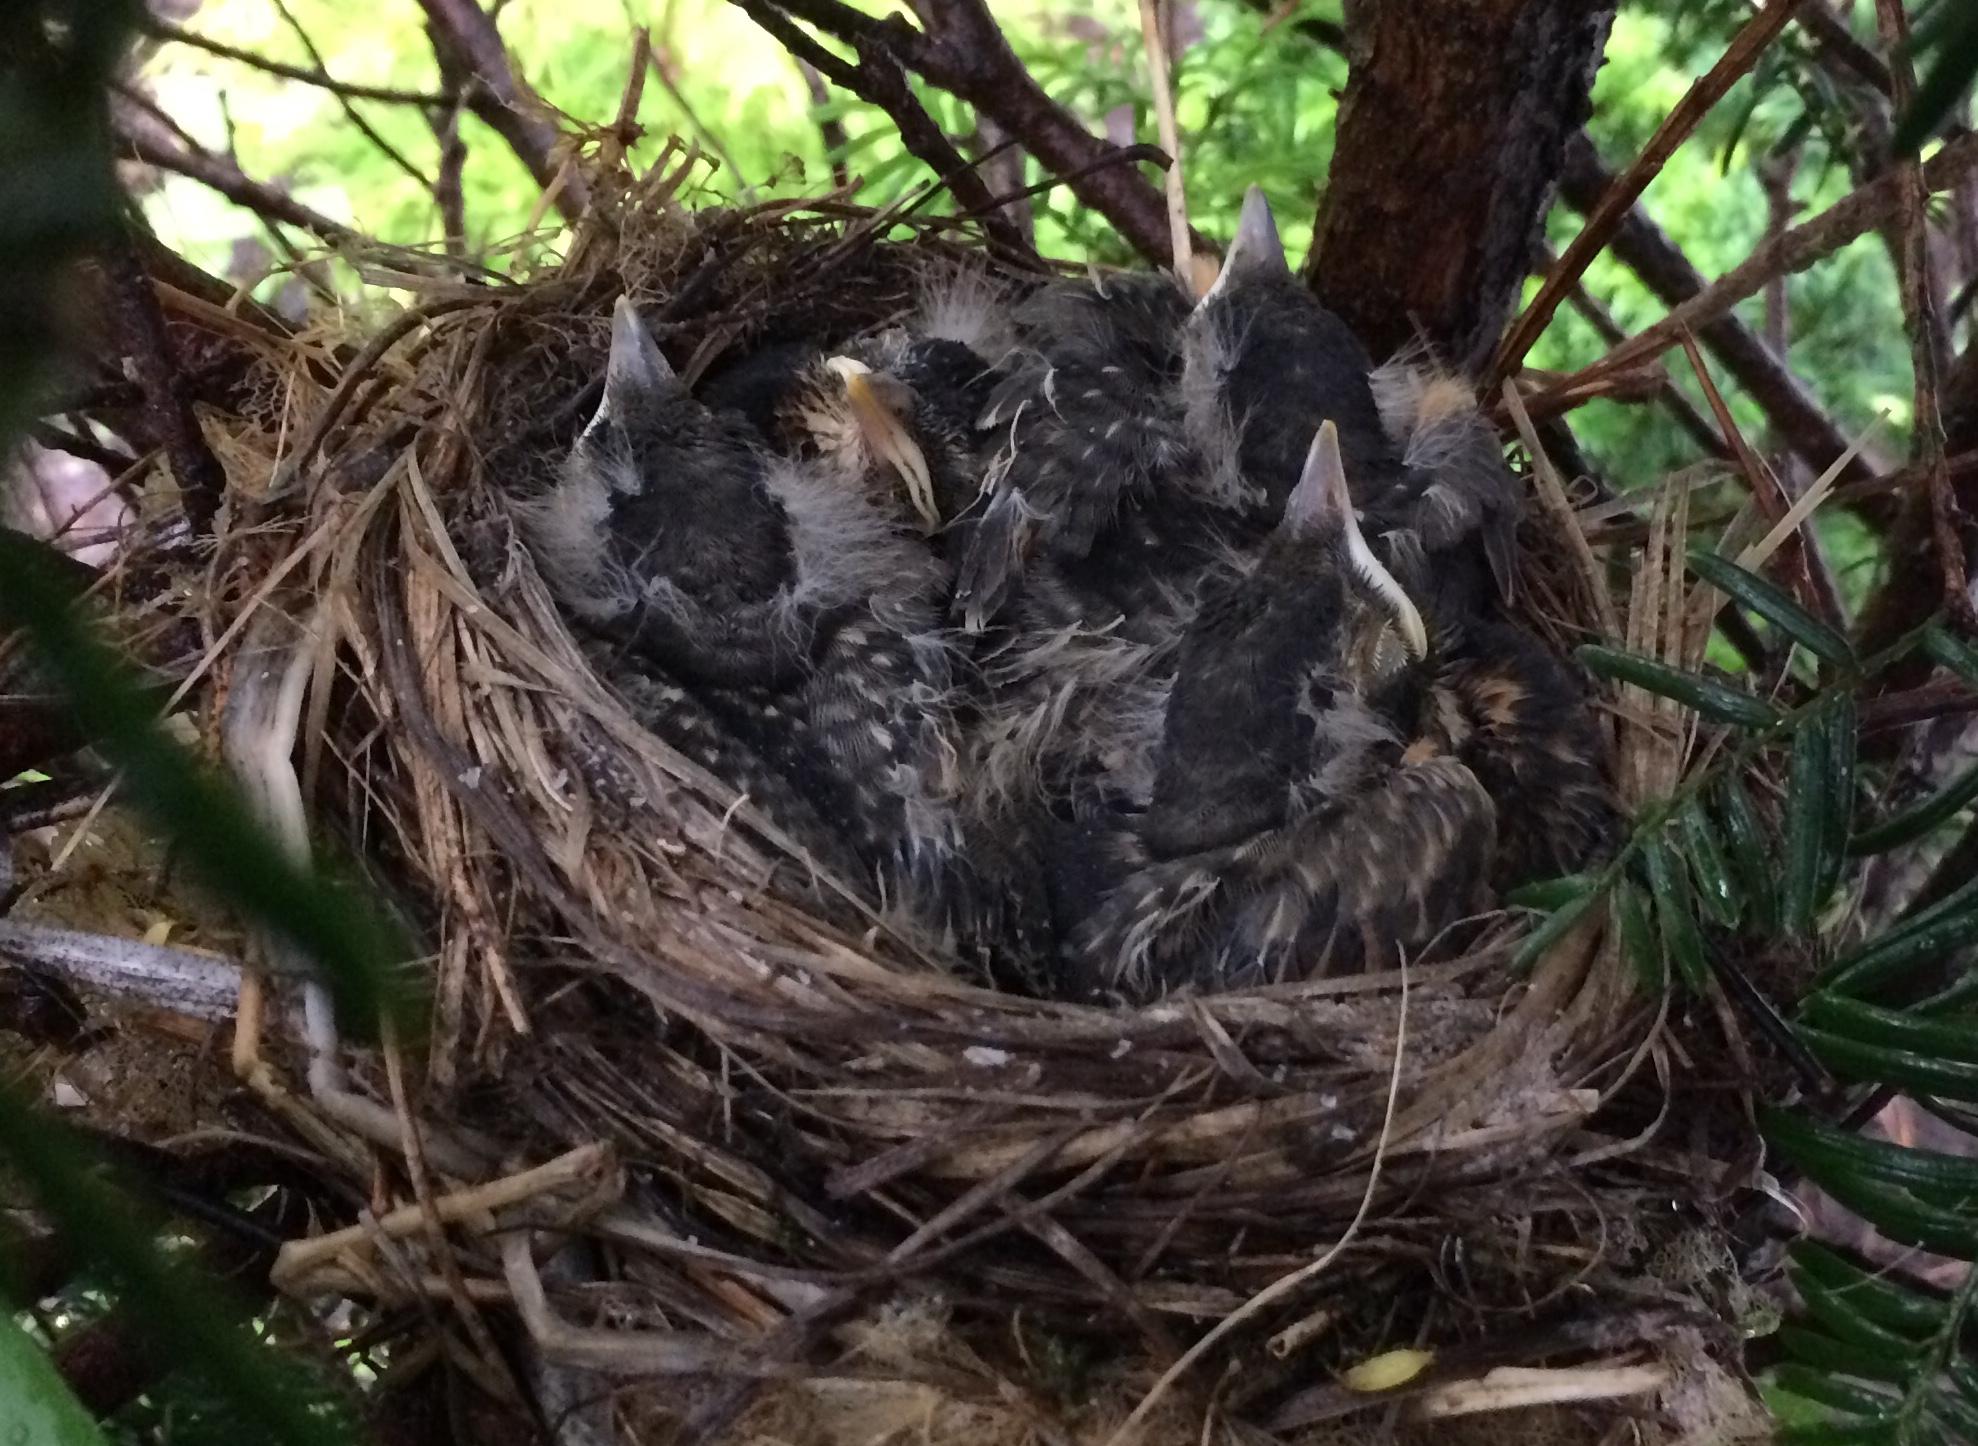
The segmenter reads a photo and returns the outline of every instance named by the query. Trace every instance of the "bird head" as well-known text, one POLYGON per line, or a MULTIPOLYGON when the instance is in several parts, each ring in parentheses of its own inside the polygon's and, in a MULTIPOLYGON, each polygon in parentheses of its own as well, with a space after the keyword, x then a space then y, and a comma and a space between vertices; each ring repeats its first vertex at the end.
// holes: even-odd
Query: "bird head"
POLYGON ((845 476, 863 479, 876 472, 891 475, 904 490, 909 506, 930 532, 943 523, 928 462, 911 424, 917 402, 913 389, 886 370, 878 370, 854 356, 840 354, 826 357, 811 370, 796 400, 796 422, 818 452, 845 476))
POLYGON ((794 565, 788 516, 765 484, 765 461, 744 418, 711 412, 692 397, 666 361, 629 299, 616 302, 600 403, 565 460, 557 485, 529 508, 530 543, 560 599, 588 622, 636 635, 664 663, 747 677, 755 662, 711 662, 715 652, 775 651, 771 627, 755 620, 790 587, 794 565), (748 626, 763 634, 759 640, 742 636, 748 626))
POLYGON ((1337 578, 1340 590, 1333 637, 1334 663, 1342 679, 1367 690, 1428 656, 1429 635, 1421 610, 1406 588, 1372 550, 1362 532, 1351 497, 1336 425, 1327 419, 1318 430, 1267 551, 1293 560, 1299 573, 1321 572, 1337 578))

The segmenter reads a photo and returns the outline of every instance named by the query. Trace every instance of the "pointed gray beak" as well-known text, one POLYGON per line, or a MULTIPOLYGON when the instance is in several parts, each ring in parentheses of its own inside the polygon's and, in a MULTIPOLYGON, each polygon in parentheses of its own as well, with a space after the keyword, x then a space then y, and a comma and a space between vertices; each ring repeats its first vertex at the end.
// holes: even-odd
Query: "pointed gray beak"
POLYGON ((1277 276, 1289 277, 1291 273, 1271 209, 1260 188, 1253 184, 1246 193, 1235 235, 1225 255, 1215 282, 1203 296, 1203 303, 1207 303, 1236 281, 1277 276))

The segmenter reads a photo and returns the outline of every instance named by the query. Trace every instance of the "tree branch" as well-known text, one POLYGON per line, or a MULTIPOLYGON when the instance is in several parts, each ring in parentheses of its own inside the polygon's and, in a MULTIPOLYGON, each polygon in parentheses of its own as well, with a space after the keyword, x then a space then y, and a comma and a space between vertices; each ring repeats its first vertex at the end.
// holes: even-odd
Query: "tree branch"
POLYGON ((266 184, 253 180, 230 160, 205 149, 195 149, 169 134, 155 119, 134 106, 117 106, 113 118, 118 144, 128 158, 191 178, 262 217, 311 232, 333 246, 358 238, 358 233, 351 227, 305 205, 266 184))
MULTIPOLYGON (((1931 532, 1941 577, 1941 602, 1947 613, 1967 635, 1978 637, 1978 611, 1971 596, 1959 508, 1946 465, 1946 440, 1939 405, 1939 345, 1927 230, 1928 194, 1918 162, 1906 159, 1894 167, 1902 195, 1898 231, 1904 263, 1901 269, 1901 293, 1914 373, 1913 456, 1927 476, 1931 532)), ((1909 34, 1907 21, 1899 0, 1876 0, 1878 21, 1893 80, 1892 98, 1899 109, 1907 109, 1914 97, 1915 79, 1908 52, 1909 34)))
POLYGON ((894 123, 908 152, 924 163, 951 190, 964 210, 978 217, 993 245, 1017 258, 1037 260, 1018 229, 1001 213, 983 180, 957 150, 913 94, 898 60, 882 41, 865 35, 853 40, 859 63, 850 65, 811 38, 764 0, 733 0, 798 61, 845 90, 882 109, 894 123))
POLYGON ((547 107, 514 71, 493 19, 473 0, 420 0, 437 54, 474 79, 466 91, 468 106, 477 117, 498 133, 546 191, 556 185, 555 204, 566 219, 575 220, 588 207, 588 189, 577 175, 562 175, 562 158, 558 153, 559 129, 543 117, 547 107))
POLYGON ((334 79, 322 69, 293 65, 238 48, 185 29, 155 15, 146 9, 139 22, 145 32, 157 39, 186 45, 272 75, 331 91, 348 98, 427 107, 442 106, 447 102, 444 95, 406 89, 358 84, 334 79))
MULTIPOLYGON (((431 191, 433 183, 422 171, 373 127, 358 109, 347 92, 335 86, 324 87, 334 96, 339 107, 355 129, 397 168, 425 191, 431 191)), ((323 57, 312 39, 284 0, 273 0, 276 9, 319 72, 326 72, 323 57)))
POLYGON ((226 486, 226 475, 206 442, 181 381, 183 372, 170 341, 152 281, 134 249, 127 243, 119 243, 102 258, 115 327, 144 396, 143 419, 149 444, 163 446, 179 490, 188 524, 196 538, 211 532, 226 486))
POLYGON ((1500 346, 1486 385, 1492 391, 1519 367, 1530 348, 1544 330, 1572 284, 1578 280, 1664 164, 1735 82, 1749 72, 1804 0, 1772 0, 1746 22, 1723 55, 1666 116, 1646 146, 1623 174, 1611 180, 1598 200, 1585 210, 1585 224, 1500 346))
POLYGON ((1378 357, 1424 339, 1452 365, 1474 376, 1488 363, 1530 271, 1559 168, 1560 149, 1590 115, 1592 82, 1614 6, 1589 0, 1445 0, 1438 5, 1361 5, 1350 28, 1351 63, 1339 110, 1336 147, 1305 278, 1378 357))
MULTIPOLYGON (((1167 266, 1173 250, 1164 195, 1138 172, 1116 163, 1117 149, 1095 135, 1037 84, 1013 51, 982 0, 919 0, 915 10, 928 30, 917 30, 901 16, 880 20, 833 0, 775 0, 775 8, 851 45, 877 45, 920 76, 970 104, 1015 139, 1048 170, 1061 177, 1077 199, 1104 215, 1134 250, 1155 265, 1167 266)), ((1192 237, 1198 249, 1215 250, 1200 236, 1192 237)))
MULTIPOLYGON (((1778 437, 1817 474, 1848 451, 1849 441, 1800 381, 1749 327, 1727 311, 1695 329, 1697 336, 1764 413, 1778 437)), ((1683 253, 1638 205, 1624 214, 1610 237, 1610 250, 1672 311, 1705 291, 1705 282, 1683 253)), ((1560 181, 1562 199, 1576 210, 1587 211, 1610 189, 1613 174, 1603 165, 1590 139, 1583 132, 1567 145, 1560 181)), ((1858 455, 1838 479, 1844 483, 1864 480, 1887 468, 1871 455, 1858 455)), ((1629 349, 1633 344, 1625 341, 1612 344, 1610 356, 1629 349)))
MULTIPOLYGON (((1749 258, 1676 307, 1669 314, 1567 381, 1581 384, 1606 371, 1632 365, 1677 345, 1685 331, 1700 331, 1742 301, 1759 292, 1769 278, 1782 272, 1803 270, 1867 232, 1886 223, 1900 203, 1900 178, 1891 173, 1860 187, 1824 211, 1755 251, 1749 258)), ((1965 134, 1945 144, 1922 168, 1924 183, 1933 194, 1978 169, 1978 134, 1965 134)))

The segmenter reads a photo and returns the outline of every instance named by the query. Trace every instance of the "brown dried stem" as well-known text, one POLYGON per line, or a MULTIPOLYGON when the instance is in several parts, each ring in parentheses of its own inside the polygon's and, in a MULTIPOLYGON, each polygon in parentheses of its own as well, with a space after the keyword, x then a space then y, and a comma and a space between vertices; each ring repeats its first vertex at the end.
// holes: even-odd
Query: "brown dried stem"
MULTIPOLYGON (((433 183, 422 170, 373 127, 363 115, 347 92, 337 87, 327 87, 351 125, 392 164, 424 190, 431 191, 433 183)), ((271 0, 277 11, 309 57, 317 71, 327 73, 323 57, 311 37, 284 0, 271 0)))
MULTIPOLYGON (((1760 291, 1772 275, 1805 269, 1893 217, 1901 201, 1900 177, 1889 174, 1860 187, 1823 212, 1757 249, 1749 258, 1676 307, 1668 315, 1561 384, 1582 383, 1605 372, 1629 366, 1679 345, 1684 332, 1696 332, 1726 314, 1733 306, 1760 291)), ((1920 169, 1931 194, 1950 187, 1956 180, 1978 169, 1978 134, 1967 134, 1948 143, 1920 169)))
POLYGON ((1697 81, 1664 120, 1638 157, 1589 211, 1585 224, 1500 346, 1485 387, 1487 391, 1516 371, 1570 290, 1671 155, 1730 88, 1754 66, 1803 0, 1772 0, 1745 24, 1717 63, 1697 81))
MULTIPOLYGON (((1900 287, 1914 375, 1914 457, 1927 478, 1931 531, 1941 576, 1943 606, 1950 617, 1969 635, 1978 636, 1978 611, 1971 596, 1959 505, 1948 474, 1944 426, 1940 410, 1939 342, 1927 223, 1928 193, 1918 161, 1900 161, 1894 178, 1900 188, 1898 232, 1904 262, 1900 269, 1900 287)), ((1909 27, 1899 0, 1877 0, 1878 25, 1890 60, 1894 102, 1900 109, 1910 105, 1916 84, 1908 50, 1909 27)))
POLYGON ((183 44, 273 75, 333 92, 345 98, 428 107, 444 106, 448 101, 446 95, 400 88, 368 85, 338 80, 330 76, 319 64, 314 68, 291 64, 235 47, 183 28, 146 10, 140 23, 147 33, 161 40, 183 44))

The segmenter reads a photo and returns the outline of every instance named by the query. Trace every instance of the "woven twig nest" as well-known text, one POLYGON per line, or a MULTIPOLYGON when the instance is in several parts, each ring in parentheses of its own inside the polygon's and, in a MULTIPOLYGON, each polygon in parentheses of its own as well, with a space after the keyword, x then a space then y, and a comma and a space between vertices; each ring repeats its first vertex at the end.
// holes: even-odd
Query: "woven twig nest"
MULTIPOLYGON (((904 1381, 1007 1432, 1072 1421, 1103 1434, 1209 1331, 1215 1334, 1159 1392, 1164 1408, 1218 1387, 1227 1413, 1291 1426, 1338 1417, 1355 1398, 1334 1373, 1397 1347, 1485 1347, 1472 1368, 1563 1358, 1650 1374, 1584 1395, 1671 1401, 1670 1355, 1700 1340, 1668 1328, 1710 1290, 1678 1179, 1629 1166, 1629 1135, 1654 1119, 1650 1042, 1659 1020, 1594 915, 1514 973, 1521 925, 1500 919, 1463 955, 1404 969, 1111 1008, 996 993, 891 929, 850 891, 815 873, 749 805, 650 735, 590 664, 523 544, 517 507, 588 414, 617 294, 643 301, 676 357, 792 335, 843 338, 899 315, 929 257, 967 248, 967 238, 929 228, 912 242, 877 239, 893 220, 834 203, 686 214, 660 168, 587 223, 562 264, 521 285, 436 280, 368 345, 268 355, 267 416, 210 421, 242 505, 220 549, 222 665, 236 700, 287 677, 302 780, 431 941, 435 1030, 422 1086, 401 1095, 363 1054, 345 1094, 419 1126, 418 1193, 452 1228, 444 1270, 418 1210, 365 1230, 291 1247, 277 1276, 289 1290, 514 1303, 550 1363, 667 1380, 646 1409, 711 1427, 752 1399, 732 1387, 799 1362, 904 1381), (932 1355, 846 1333, 848 1322, 936 1311, 952 1333, 932 1355), (602 1245, 607 1268, 544 1287, 527 1249, 532 1224, 539 1258, 570 1237, 602 1245), (1621 1126, 1596 1125, 1605 1101, 1632 1088, 1621 1126)), ((1526 619, 1562 640, 1598 634, 1600 609, 1555 481, 1545 478, 1526 516, 1526 619)), ((357 1121, 319 1095, 295 1111, 324 1142, 357 1121)), ((303 1068, 271 1050, 262 1088, 301 1095, 303 1068)), ((1580 1417, 1556 1409, 1544 1429, 1571 1436, 1580 1417)), ((368 1183, 364 1154, 324 1149, 368 1183)))

